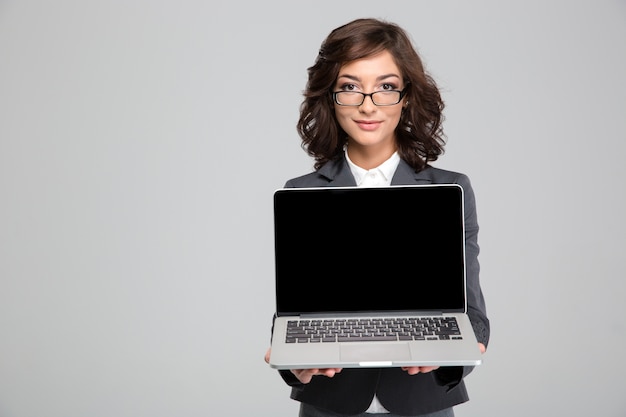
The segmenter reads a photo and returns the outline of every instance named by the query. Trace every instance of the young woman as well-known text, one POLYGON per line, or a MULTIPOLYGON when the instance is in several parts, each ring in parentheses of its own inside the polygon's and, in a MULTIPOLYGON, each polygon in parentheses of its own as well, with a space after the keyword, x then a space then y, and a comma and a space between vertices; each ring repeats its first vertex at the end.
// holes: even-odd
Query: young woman
MULTIPOLYGON (((468 311, 481 351, 485 352, 490 333, 484 298, 480 287, 477 238, 478 230, 474 193, 467 175, 432 167, 430 163, 442 155, 445 142, 441 124, 444 105, 436 83, 425 71, 420 58, 405 31, 395 24, 375 19, 357 19, 332 31, 322 45, 314 65, 307 70, 309 76, 302 105, 298 127, 304 149, 315 159, 314 172, 287 181, 286 187, 365 186, 448 183, 458 183, 464 188, 465 204, 467 285, 468 311)), ((314 369, 279 371, 282 377, 292 388, 291 398, 301 402, 300 417, 353 416, 454 416, 452 407, 469 399, 462 379, 471 371, 471 367, 410 367, 371 369, 314 369)), ((401 227, 390 222, 389 227, 401 227)), ((269 360, 269 349, 264 359, 269 360)))

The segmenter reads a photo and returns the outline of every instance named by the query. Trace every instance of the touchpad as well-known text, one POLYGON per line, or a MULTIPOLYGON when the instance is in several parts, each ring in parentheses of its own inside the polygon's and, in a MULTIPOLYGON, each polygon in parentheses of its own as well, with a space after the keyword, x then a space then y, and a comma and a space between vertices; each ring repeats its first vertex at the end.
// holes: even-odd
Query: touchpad
POLYGON ((373 343, 360 343, 352 344, 348 343, 342 344, 340 350, 341 360, 347 362, 362 362, 377 361, 381 362, 388 361, 407 361, 411 359, 410 350, 407 343, 373 343))

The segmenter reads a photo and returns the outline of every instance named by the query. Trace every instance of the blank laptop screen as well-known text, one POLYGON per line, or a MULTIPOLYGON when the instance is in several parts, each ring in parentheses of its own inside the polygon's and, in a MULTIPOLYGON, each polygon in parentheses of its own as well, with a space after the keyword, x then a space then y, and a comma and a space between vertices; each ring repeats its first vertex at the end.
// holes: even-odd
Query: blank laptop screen
POLYGON ((465 306, 464 232, 462 189, 456 185, 433 185, 429 186, 399 186, 375 188, 350 188, 280 189, 274 195, 275 259, 277 310, 279 315, 328 312, 354 312, 419 310, 430 311, 463 311, 465 306))

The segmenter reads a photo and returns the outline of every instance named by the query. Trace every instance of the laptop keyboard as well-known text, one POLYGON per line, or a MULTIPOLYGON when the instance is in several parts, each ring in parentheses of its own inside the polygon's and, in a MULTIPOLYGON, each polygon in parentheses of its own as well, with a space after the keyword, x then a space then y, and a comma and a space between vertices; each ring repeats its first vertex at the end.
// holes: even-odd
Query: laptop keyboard
POLYGON ((316 343, 364 341, 385 341, 438 340, 463 339, 455 317, 440 317, 429 317, 391 318, 324 319, 289 320, 287 324, 286 343, 316 343))

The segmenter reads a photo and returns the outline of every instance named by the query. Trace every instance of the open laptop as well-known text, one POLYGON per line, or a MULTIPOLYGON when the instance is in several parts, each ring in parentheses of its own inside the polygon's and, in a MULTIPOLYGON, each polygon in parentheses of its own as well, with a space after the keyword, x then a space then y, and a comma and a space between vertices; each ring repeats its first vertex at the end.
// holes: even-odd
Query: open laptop
POLYGON ((353 187, 287 188, 275 190, 274 198, 276 314, 272 334, 270 367, 281 369, 479 365, 482 357, 466 311, 464 215, 463 188, 455 184, 362 188, 353 187))

